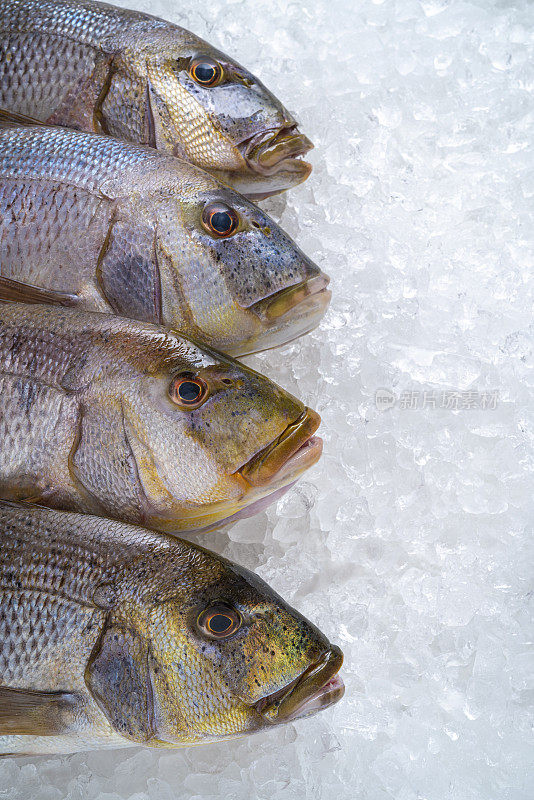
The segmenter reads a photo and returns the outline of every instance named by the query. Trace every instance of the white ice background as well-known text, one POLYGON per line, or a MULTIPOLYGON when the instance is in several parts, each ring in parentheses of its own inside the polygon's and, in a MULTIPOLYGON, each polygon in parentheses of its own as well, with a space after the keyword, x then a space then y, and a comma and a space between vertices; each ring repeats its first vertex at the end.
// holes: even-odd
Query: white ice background
POLYGON ((60 757, 0 761, 1 800, 417 800, 532 800, 534 794, 533 532, 531 527, 533 484, 533 253, 534 5, 528 2, 441 0, 130 0, 129 5, 184 24, 256 72, 296 115, 315 144, 313 173, 306 185, 263 205, 332 277, 333 305, 321 328, 303 340, 249 361, 319 410, 323 418, 324 458, 277 507, 224 533, 206 535, 201 542, 255 570, 345 650, 346 697, 336 707, 310 719, 242 740, 176 751, 125 750, 60 757), (375 391, 394 392, 394 408, 377 409, 375 391))

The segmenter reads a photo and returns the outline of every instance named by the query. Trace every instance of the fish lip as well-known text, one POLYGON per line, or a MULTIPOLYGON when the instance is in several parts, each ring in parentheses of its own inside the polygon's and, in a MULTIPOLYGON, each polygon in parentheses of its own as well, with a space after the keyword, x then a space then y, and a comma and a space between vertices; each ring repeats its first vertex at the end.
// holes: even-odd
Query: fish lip
POLYGON ((296 309, 308 313, 318 312, 322 308, 324 314, 331 300, 331 292, 327 289, 331 279, 325 274, 321 272, 319 275, 288 288, 278 291, 267 300, 259 310, 259 315, 268 322, 280 322, 283 318, 296 309))
POLYGON ((323 272, 291 287, 279 291, 251 305, 248 310, 256 315, 260 323, 260 331, 242 344, 238 350, 229 350, 231 354, 238 357, 260 351, 264 351, 290 343, 315 329, 320 323, 327 311, 331 301, 332 293, 328 287, 329 279, 323 272))
POLYGON ((313 714, 339 701, 344 694, 345 688, 343 681, 338 674, 343 662, 343 654, 339 647, 333 645, 314 663, 299 676, 280 690, 262 698, 254 704, 256 710, 264 720, 272 724, 278 724, 313 714))
POLYGON ((298 472, 303 471, 313 464, 319 459, 322 449, 322 439, 313 435, 319 426, 321 421, 320 416, 310 408, 305 408, 299 417, 287 426, 283 432, 272 442, 257 453, 236 472, 250 485, 256 487, 263 487, 286 482, 298 472))
POLYGON ((311 171, 312 166, 301 158, 314 147, 313 143, 303 134, 299 132, 296 124, 286 124, 275 128, 265 129, 242 142, 240 146, 242 154, 247 164, 252 171, 265 176, 272 176, 283 170, 299 173, 307 177, 311 171))

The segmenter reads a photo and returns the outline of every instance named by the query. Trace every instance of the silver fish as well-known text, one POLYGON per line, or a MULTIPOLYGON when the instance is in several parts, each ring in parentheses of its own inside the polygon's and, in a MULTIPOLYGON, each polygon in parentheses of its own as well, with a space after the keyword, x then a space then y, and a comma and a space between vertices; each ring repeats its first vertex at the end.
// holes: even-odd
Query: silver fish
POLYGON ((317 414, 268 379, 225 356, 199 347, 167 329, 112 316, 46 306, 0 303, 0 498, 31 501, 61 509, 100 514, 170 532, 207 529, 253 513, 279 496, 321 455, 321 440, 313 436, 321 420, 317 414))
POLYGON ((2 125, 0 114, 0 276, 32 287, 25 292, 19 287, 18 300, 29 300, 38 288, 37 302, 66 302, 85 310, 114 312, 126 317, 168 325, 203 343, 235 356, 280 345, 316 327, 329 304, 328 279, 263 211, 200 169, 162 153, 102 136, 40 126, 20 127, 7 116, 2 125))
POLYGON ((278 193, 307 179, 312 167, 300 158, 313 146, 307 137, 300 133, 294 118, 257 78, 233 60, 187 30, 149 15, 89 0, 0 0, 0 106, 47 122, 111 135, 131 142, 149 145, 187 160, 207 170, 244 193, 257 199, 278 193))
POLYGON ((340 649, 251 572, 193 544, 104 519, 0 502, 0 754, 51 753, 139 744, 151 747, 174 747, 232 738, 272 727, 319 711, 340 700, 345 689, 338 674, 343 658, 340 649))

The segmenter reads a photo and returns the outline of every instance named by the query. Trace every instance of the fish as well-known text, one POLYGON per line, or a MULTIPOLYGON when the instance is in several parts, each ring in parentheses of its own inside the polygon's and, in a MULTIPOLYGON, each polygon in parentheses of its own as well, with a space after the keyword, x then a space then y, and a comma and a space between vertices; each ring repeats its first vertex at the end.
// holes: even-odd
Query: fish
POLYGON ((186 29, 150 15, 89 0, 0 0, 0 106, 44 121, 88 132, 104 133, 134 143, 147 145, 194 163, 253 199, 263 199, 304 182, 311 172, 311 164, 302 159, 314 145, 298 128, 296 120, 259 79, 239 64, 186 29))
POLYGON ((20 122, 23 117, 4 112, 0 116, 0 277, 22 285, 10 288, 21 301, 67 305, 90 311, 101 311, 171 327, 215 349, 239 356, 281 345, 312 330, 321 320, 330 302, 329 279, 266 213, 201 169, 157 150, 121 142, 106 136, 20 122))
POLYGON ((254 573, 191 542, 101 518, 0 501, 0 754, 43 754, 137 745, 164 748, 207 743, 276 728, 279 724, 309 716, 341 700, 345 688, 339 673, 344 658, 341 650, 254 573))
POLYGON ((0 307, 0 498, 8 500, 32 502, 58 509, 103 515, 170 533, 209 530, 253 514, 281 496, 321 456, 322 440, 314 435, 320 423, 320 416, 267 378, 227 356, 205 349, 169 329, 105 314, 53 306, 1 302, 0 307))

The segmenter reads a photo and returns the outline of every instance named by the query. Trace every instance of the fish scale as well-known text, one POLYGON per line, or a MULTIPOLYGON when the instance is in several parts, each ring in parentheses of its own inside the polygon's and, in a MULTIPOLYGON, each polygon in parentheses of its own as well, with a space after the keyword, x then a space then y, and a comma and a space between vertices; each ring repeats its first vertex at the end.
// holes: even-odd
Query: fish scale
POLYGON ((125 144, 110 138, 87 135, 57 128, 35 128, 0 130, 0 167, 2 178, 24 178, 28 180, 42 180, 70 184, 91 192, 101 192, 103 182, 113 179, 125 180, 125 171, 139 170, 141 179, 145 172, 149 174, 175 162, 146 148, 125 144))
POLYGON ((79 406, 75 399, 66 397, 64 393, 44 385, 39 385, 34 379, 26 380, 20 377, 0 374, 0 436, 2 443, 0 451, 0 491, 21 496, 32 496, 34 475, 40 475, 41 492, 47 493, 46 476, 54 469, 56 483, 72 488, 67 464, 57 464, 53 455, 68 451, 72 445, 72 433, 79 423, 79 406), (13 485, 16 478, 17 486, 13 485))
POLYGON ((164 22, 135 11, 124 9, 101 3, 88 2, 84 0, 60 3, 55 0, 0 0, 0 19, 4 21, 0 26, 0 31, 6 28, 6 21, 9 20, 9 28, 23 31, 29 27, 59 36, 72 37, 85 44, 99 46, 103 38, 111 35, 115 36, 131 29, 133 23, 140 34, 145 33, 152 29, 164 26, 164 22))
MULTIPOLYGON (((5 587, 0 588, 0 601, 4 614, 0 623, 0 678, 2 683, 18 686, 25 680, 34 685, 41 685, 45 679, 48 691, 60 690, 65 683, 59 668, 54 669, 54 663, 66 661, 67 653, 64 643, 68 642, 69 650, 78 643, 77 652, 79 652, 79 638, 76 634, 91 623, 97 625, 103 622, 104 614, 67 601, 24 586, 20 589, 5 587)), ((87 658, 98 633, 96 627, 93 639, 81 652, 81 656, 87 658)))
POLYGON ((38 118, 47 118, 51 109, 61 104, 66 93, 66 88, 75 85, 80 75, 90 73, 94 66, 94 53, 72 41, 38 33, 21 33, 0 38, 0 84, 3 88, 0 95, 1 103, 5 108, 18 108, 19 112, 38 118), (57 79, 61 74, 61 82, 57 79))
POLYGON ((50 691, 64 687, 65 674, 56 674, 55 665, 66 661, 68 657, 74 659, 72 674, 76 677, 76 663, 83 664, 94 644, 103 623, 104 613, 94 602, 95 589, 104 582, 111 582, 117 574, 121 557, 137 555, 135 545, 129 549, 125 540, 116 534, 117 526, 110 522, 109 548, 97 547, 99 525, 96 520, 87 520, 87 541, 79 543, 66 526, 63 530, 54 523, 56 518, 24 512, 14 515, 9 505, 0 503, 0 529, 2 533, 0 559, 0 604, 2 611, 0 622, 0 682, 17 686, 24 680, 38 686, 44 679, 50 691), (23 635, 24 628, 29 628, 31 634, 23 635), (31 559, 28 564, 28 548, 31 548, 31 559), (93 630, 86 629, 90 623, 93 630))
MULTIPOLYGON (((96 519, 84 518, 87 537, 85 542, 77 541, 73 534, 75 527, 59 526, 56 518, 22 509, 13 511, 13 507, 0 501, 0 608, 0 686, 45 688, 49 691, 63 691, 67 681, 70 691, 85 692, 83 670, 104 623, 105 612, 96 606, 93 599, 96 587, 104 581, 112 581, 117 574, 120 562, 127 549, 124 539, 115 535, 116 525, 109 523, 109 548, 97 547, 99 524, 96 519)), ((90 723, 103 738, 102 745, 106 745, 106 734, 113 738, 111 731, 94 703, 87 697, 86 702, 89 707, 75 724, 80 741, 84 742, 84 728, 90 723)), ((4 737, 0 736, 0 751, 27 750, 27 737, 4 737)), ((65 750, 61 738, 51 737, 44 744, 43 751, 65 750)), ((135 558, 136 548, 132 542, 130 556, 135 558)))

